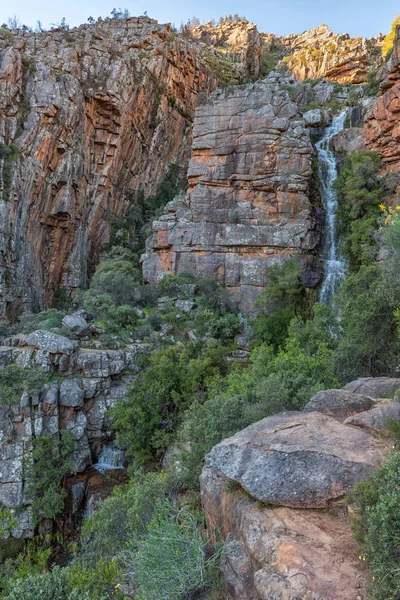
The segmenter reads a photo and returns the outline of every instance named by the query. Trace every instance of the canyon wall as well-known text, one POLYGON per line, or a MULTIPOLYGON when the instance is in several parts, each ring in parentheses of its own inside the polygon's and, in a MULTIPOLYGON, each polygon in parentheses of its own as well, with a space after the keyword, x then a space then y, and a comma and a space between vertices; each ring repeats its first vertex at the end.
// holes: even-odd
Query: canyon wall
MULTIPOLYGON (((142 257, 144 278, 148 281, 157 281, 168 273, 177 274, 187 270, 200 277, 209 276, 220 280, 234 293, 242 308, 249 308, 258 293, 266 284, 266 267, 297 252, 301 253, 308 265, 319 242, 317 208, 310 199, 310 192, 312 147, 308 131, 296 105, 272 76, 263 82, 216 92, 197 110, 194 123, 192 154, 188 172, 189 188, 186 198, 179 199, 167 205, 165 215, 153 223, 153 234, 148 242, 147 253, 142 257)), ((310 285, 318 283, 318 272, 307 273, 310 285)))
POLYGON ((142 189, 150 195, 162 179, 169 163, 187 163, 191 139, 191 123, 199 91, 207 93, 216 86, 216 80, 202 64, 197 48, 172 34, 169 27, 144 17, 102 22, 68 31, 57 30, 43 33, 0 33, 0 188, 0 314, 12 318, 22 310, 40 310, 49 305, 56 290, 60 287, 72 290, 87 284, 87 260, 96 263, 101 245, 109 239, 110 217, 123 214, 128 206, 124 191, 142 189))
POLYGON ((381 156, 387 170, 400 171, 400 56, 400 27, 397 27, 392 56, 381 72, 381 94, 376 103, 371 109, 366 117, 365 130, 365 143, 368 149, 375 151, 381 156))

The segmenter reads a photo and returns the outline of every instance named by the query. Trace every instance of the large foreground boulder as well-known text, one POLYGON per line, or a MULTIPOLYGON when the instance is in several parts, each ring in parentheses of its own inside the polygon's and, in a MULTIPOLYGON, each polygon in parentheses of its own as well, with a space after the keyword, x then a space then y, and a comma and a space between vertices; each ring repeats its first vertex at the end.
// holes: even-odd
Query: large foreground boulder
POLYGON ((383 458, 389 446, 387 442, 378 439, 363 430, 347 426, 330 417, 317 412, 305 413, 285 413, 267 418, 245 429, 214 447, 206 457, 206 467, 221 473, 231 480, 238 483, 254 498, 267 504, 303 508, 320 508, 329 506, 349 492, 357 482, 367 477, 383 458))

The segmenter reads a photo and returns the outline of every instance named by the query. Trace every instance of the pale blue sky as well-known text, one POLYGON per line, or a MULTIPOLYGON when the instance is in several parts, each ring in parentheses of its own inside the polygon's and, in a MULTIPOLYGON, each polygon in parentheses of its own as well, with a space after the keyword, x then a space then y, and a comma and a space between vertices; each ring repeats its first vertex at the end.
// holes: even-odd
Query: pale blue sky
POLYGON ((400 12, 399 1, 389 0, 382 2, 375 0, 204 0, 174 0, 170 2, 163 0, 121 0, 121 4, 114 4, 112 0, 68 0, 63 3, 49 0, 15 0, 11 2, 0 0, 0 24, 7 21, 10 16, 17 15, 23 23, 33 26, 39 18, 46 27, 53 23, 58 23, 64 16, 70 25, 77 25, 86 21, 89 16, 107 16, 114 7, 128 8, 132 15, 138 15, 147 10, 148 15, 162 22, 172 22, 178 26, 194 15, 198 16, 201 20, 209 20, 230 14, 238 13, 257 23, 261 31, 273 32, 279 35, 298 33, 326 22, 334 32, 347 32, 354 36, 371 36, 381 32, 386 33, 396 13, 400 12))

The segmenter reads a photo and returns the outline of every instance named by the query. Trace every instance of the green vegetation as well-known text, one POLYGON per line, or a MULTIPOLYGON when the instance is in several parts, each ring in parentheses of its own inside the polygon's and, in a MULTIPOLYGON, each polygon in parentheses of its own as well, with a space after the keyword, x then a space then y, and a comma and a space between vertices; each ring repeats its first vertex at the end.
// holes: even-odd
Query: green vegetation
POLYGON ((394 40, 396 33, 397 26, 400 25, 400 15, 397 15, 394 20, 392 24, 390 32, 386 36, 382 45, 382 55, 385 60, 389 59, 392 53, 393 49, 394 40))
POLYGON ((348 504, 352 507, 354 515, 352 519, 354 534, 361 547, 361 559, 367 561, 372 570, 371 585, 371 599, 376 600, 398 600, 400 593, 399 564, 398 557, 399 546, 400 498, 399 490, 400 482, 400 452, 393 452, 385 464, 365 481, 359 483, 347 499, 348 504))
POLYGON ((0 405, 12 405, 20 402, 22 394, 25 392, 30 396, 35 393, 40 392, 47 381, 47 377, 39 367, 29 368, 29 369, 19 365, 11 364, 0 369, 0 405))
POLYGON ((54 436, 45 433, 33 440, 32 457, 25 462, 23 476, 26 481, 26 490, 28 497, 32 499, 32 507, 34 520, 36 524, 43 518, 54 519, 62 510, 67 492, 62 486, 63 479, 71 470, 73 465, 72 454, 74 443, 71 432, 67 430, 62 430, 59 440, 54 436))
POLYGON ((338 216, 338 233, 342 240, 344 251, 349 261, 350 268, 354 270, 364 263, 372 261, 376 258, 378 249, 377 232, 381 213, 380 206, 388 194, 384 177, 379 176, 379 171, 381 167, 381 158, 374 152, 361 150, 353 153, 346 158, 336 181, 336 187, 338 194, 339 205, 338 216))
POLYGON ((2 162, 2 185, 0 185, 0 191, 2 191, 2 198, 5 200, 9 200, 11 191, 13 168, 15 163, 18 159, 20 155, 20 149, 16 144, 12 144, 8 145, 0 142, 0 165, 2 162))

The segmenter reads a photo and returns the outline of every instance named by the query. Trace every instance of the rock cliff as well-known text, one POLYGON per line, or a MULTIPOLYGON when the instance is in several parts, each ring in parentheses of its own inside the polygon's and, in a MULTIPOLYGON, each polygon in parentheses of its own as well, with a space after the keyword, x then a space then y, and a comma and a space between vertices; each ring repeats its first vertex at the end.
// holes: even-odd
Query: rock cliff
POLYGON ((400 27, 397 28, 394 44, 393 53, 387 64, 381 73, 381 94, 377 102, 371 109, 366 117, 365 132, 365 143, 368 148, 377 152, 382 158, 388 170, 399 171, 400 167, 400 125, 399 121, 400 109, 400 27))
POLYGON ((187 161, 191 138, 191 123, 199 91, 207 93, 216 86, 216 80, 203 64, 197 47, 172 33, 169 26, 144 17, 125 20, 115 19, 67 31, 55 30, 38 34, 0 32, 0 221, 0 314, 12 317, 23 309, 38 310, 50 304, 54 292, 60 287, 72 290, 87 283, 87 260, 96 263, 101 245, 108 240, 111 215, 122 215, 128 206, 124 191, 142 189, 148 195, 163 178, 167 164, 187 161))
POLYGON ((264 419, 219 444, 207 455, 201 479, 202 498, 210 534, 214 537, 218 533, 227 543, 222 566, 230 598, 244 600, 296 599, 309 600, 367 600, 367 573, 360 566, 357 548, 342 500, 345 494, 358 482, 379 465, 392 444, 380 434, 391 418, 400 421, 399 403, 378 398, 400 386, 400 380, 380 378, 352 382, 343 390, 330 390, 317 394, 309 403, 303 412, 285 413, 264 419))
MULTIPOLYGON (((296 252, 301 252, 308 266, 319 241, 317 210, 310 197, 312 147, 308 130, 296 104, 292 102, 287 91, 279 87, 279 77, 272 76, 263 82, 216 92, 197 110, 194 123, 192 154, 188 170, 189 188, 187 196, 169 204, 164 216, 153 223, 153 234, 148 242, 147 253, 142 257, 144 278, 148 281, 157 281, 167 273, 179 273, 188 270, 199 276, 211 276, 223 282, 232 291, 243 308, 249 308, 256 295, 266 285, 266 267, 296 252)), ((318 283, 318 274, 310 268, 307 275, 310 285, 318 283)))
MULTIPOLYGON (((77 342, 47 331, 37 331, 27 337, 21 336, 4 340, 0 346, 0 369, 13 364, 27 368, 38 366, 49 376, 49 381, 40 392, 29 396, 25 392, 18 404, 6 405, 4 398, 0 407, 0 505, 19 510, 16 516, 18 523, 11 535, 16 538, 25 538, 33 535, 32 517, 29 500, 26 496, 22 469, 24 460, 29 459, 33 438, 46 433, 57 434, 64 429, 70 430, 74 440, 73 473, 81 473, 97 461, 101 447, 111 440, 110 422, 105 412, 117 402, 123 400, 132 377, 124 375, 125 371, 135 372, 135 362, 142 349, 138 344, 124 351, 89 349, 80 348, 77 342)), ((81 501, 86 490, 83 485, 81 501)))
POLYGON ((290 53, 284 58, 284 62, 293 74, 302 79, 325 77, 329 80, 343 84, 348 83, 361 83, 365 81, 368 71, 380 67, 383 63, 381 48, 384 36, 380 35, 374 38, 352 38, 347 34, 334 34, 326 24, 298 35, 292 35, 282 39, 283 44, 289 49, 290 53))

